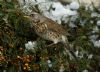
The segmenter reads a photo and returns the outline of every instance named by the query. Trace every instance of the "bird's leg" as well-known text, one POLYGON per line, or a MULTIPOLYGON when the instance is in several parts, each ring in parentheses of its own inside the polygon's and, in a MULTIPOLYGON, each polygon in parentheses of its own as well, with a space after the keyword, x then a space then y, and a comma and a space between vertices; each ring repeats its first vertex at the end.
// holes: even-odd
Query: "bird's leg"
POLYGON ((56 44, 57 46, 58 42, 59 44, 58 39, 54 39, 53 43, 50 44, 46 47, 54 46, 54 48, 56 44))
POLYGON ((48 47, 57 45, 58 41, 59 40, 54 39, 56 40, 52 41, 54 42, 46 46, 48 47))
POLYGON ((52 43, 48 45, 45 47, 50 47, 56 45, 55 43, 52 43))
POLYGON ((68 52, 69 56, 70 56, 76 60, 77 63, 78 61, 78 60, 76 56, 72 50, 71 49, 69 45, 70 44, 65 44, 65 50, 67 54, 68 52))

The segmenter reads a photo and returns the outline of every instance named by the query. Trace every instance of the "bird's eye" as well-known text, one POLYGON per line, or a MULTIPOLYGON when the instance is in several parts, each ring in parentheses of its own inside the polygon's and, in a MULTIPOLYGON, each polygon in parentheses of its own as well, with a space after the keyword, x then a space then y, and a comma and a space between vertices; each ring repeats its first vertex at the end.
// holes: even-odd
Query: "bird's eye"
POLYGON ((34 14, 32 14, 29 16, 34 17, 34 14))

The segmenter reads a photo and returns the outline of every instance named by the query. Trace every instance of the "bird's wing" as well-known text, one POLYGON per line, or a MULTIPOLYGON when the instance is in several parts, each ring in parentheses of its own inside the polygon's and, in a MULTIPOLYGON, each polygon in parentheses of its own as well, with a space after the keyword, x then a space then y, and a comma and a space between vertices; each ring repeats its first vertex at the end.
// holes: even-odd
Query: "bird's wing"
POLYGON ((60 34, 67 35, 68 35, 67 31, 65 31, 63 27, 61 27, 63 26, 54 21, 42 15, 38 14, 37 15, 39 20, 40 18, 40 20, 39 24, 43 24, 46 28, 47 31, 49 29, 54 31, 60 34), (47 26, 46 27, 46 25, 47 25, 47 26))
POLYGON ((59 33, 60 34, 67 35, 67 31, 65 31, 63 27, 57 23, 52 20, 47 18, 48 19, 44 22, 47 24, 48 29, 52 30, 59 33))

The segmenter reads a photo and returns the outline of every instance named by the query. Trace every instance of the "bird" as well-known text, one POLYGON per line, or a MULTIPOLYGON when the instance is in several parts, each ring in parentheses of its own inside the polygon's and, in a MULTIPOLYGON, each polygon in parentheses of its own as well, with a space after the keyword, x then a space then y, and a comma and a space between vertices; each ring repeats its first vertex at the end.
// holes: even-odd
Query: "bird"
POLYGON ((67 31, 63 28, 64 27, 51 19, 44 16, 38 13, 34 12, 33 12, 29 14, 24 16, 24 17, 29 19, 31 23, 31 25, 34 29, 34 31, 35 31, 37 35, 46 40, 52 41, 53 43, 51 45, 59 43, 59 42, 63 44, 66 52, 70 55, 75 58, 76 61, 77 59, 75 55, 71 49, 70 44, 69 46, 68 37, 67 39, 68 32, 65 32, 67 31))

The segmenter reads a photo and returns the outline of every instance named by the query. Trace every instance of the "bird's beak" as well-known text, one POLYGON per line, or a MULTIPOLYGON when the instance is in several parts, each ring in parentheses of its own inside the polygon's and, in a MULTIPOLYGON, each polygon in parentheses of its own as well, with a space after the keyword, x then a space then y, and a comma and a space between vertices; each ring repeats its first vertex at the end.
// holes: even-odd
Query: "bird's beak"
POLYGON ((30 16, 22 16, 25 18, 30 19, 30 16))

